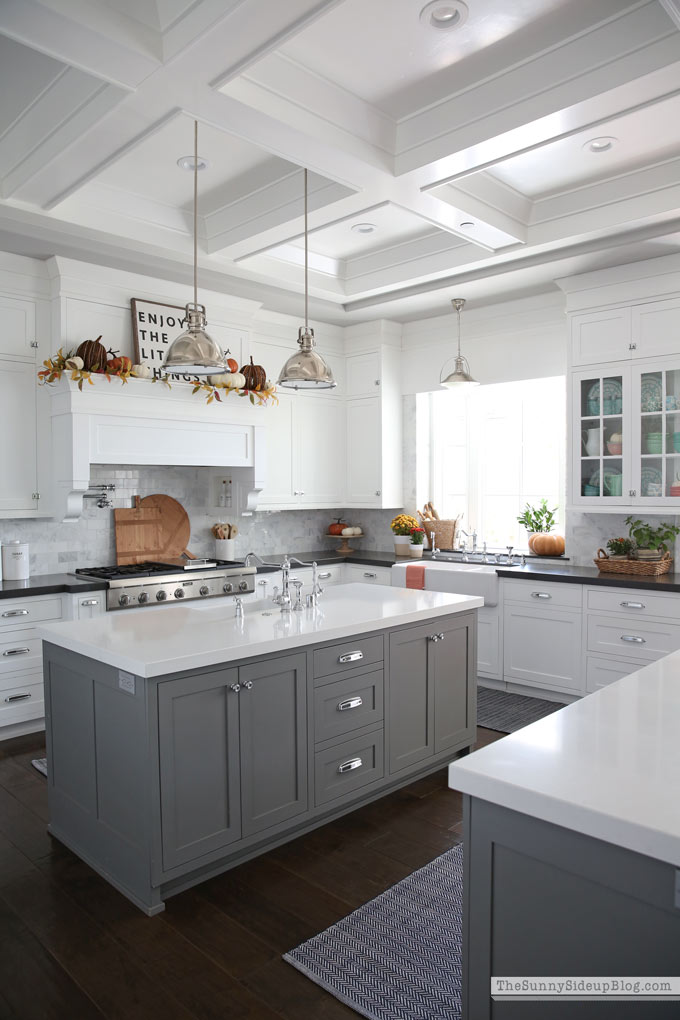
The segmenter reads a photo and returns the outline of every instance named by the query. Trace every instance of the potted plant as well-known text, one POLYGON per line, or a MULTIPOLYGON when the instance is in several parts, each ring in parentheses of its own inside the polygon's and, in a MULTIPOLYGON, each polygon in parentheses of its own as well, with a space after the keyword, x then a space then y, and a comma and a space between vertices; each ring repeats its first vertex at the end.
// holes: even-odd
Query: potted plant
POLYGON ((409 555, 413 558, 422 558, 423 552, 423 545, 425 537, 425 530, 419 527, 411 529, 410 538, 409 555))
POLYGON ((623 537, 609 539, 606 545, 610 559, 629 559, 635 548, 634 542, 630 539, 623 537))
POLYGON ((413 517, 406 514, 398 514, 392 521, 390 526, 394 536, 394 547, 396 556, 408 556, 411 542, 411 532, 418 527, 418 521, 413 517))
POLYGON ((523 512, 516 520, 523 525, 529 534, 528 543, 530 551, 539 556, 561 556, 565 550, 565 542, 562 536, 551 533, 555 522, 556 507, 551 510, 548 509, 547 501, 544 497, 536 508, 527 503, 523 512))
POLYGON ((629 527, 629 534, 635 545, 634 555, 636 559, 644 561, 659 561, 668 551, 668 543, 672 543, 680 532, 680 527, 662 521, 657 527, 630 516, 626 518, 626 523, 629 527))

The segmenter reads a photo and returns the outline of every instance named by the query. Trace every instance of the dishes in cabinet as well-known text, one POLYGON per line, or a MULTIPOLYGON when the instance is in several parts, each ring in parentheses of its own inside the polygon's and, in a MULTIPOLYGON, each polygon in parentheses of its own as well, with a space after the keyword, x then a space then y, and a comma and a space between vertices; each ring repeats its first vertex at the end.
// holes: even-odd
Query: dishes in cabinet
POLYGON ((649 454, 659 455, 662 453, 663 445, 663 434, 660 432, 651 432, 646 434, 645 439, 645 452, 649 454))
POLYGON ((648 464, 642 466, 641 473, 641 492, 643 496, 650 496, 652 497, 661 496, 662 492, 662 473, 660 469, 648 464))
POLYGON ((663 405, 663 394, 662 385, 660 377, 653 375, 643 375, 641 381, 641 409, 643 413, 661 412, 663 405))
MULTIPOLYGON (((612 497, 622 495, 622 472, 605 466, 603 473, 603 485, 604 495, 612 497)), ((584 488, 592 487, 598 490, 594 493, 590 493, 584 492, 585 495, 594 495, 599 494, 600 484, 600 471, 599 469, 594 472, 589 481, 589 485, 584 488)))
MULTIPOLYGON (((622 414, 622 383, 615 379, 604 379, 602 383, 602 413, 605 415, 622 414)), ((588 414, 592 416, 600 414, 600 382, 598 381, 591 386, 587 394, 587 406, 588 414)))

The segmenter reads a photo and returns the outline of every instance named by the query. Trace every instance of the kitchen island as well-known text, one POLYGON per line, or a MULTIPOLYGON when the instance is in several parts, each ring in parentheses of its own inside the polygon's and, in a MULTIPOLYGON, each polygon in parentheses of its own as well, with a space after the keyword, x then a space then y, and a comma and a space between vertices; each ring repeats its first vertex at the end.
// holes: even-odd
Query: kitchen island
POLYGON ((349 583, 328 591, 317 607, 282 614, 273 603, 251 603, 239 619, 230 605, 155 606, 92 620, 43 625, 49 814, 49 830, 149 915, 162 910, 165 898, 441 767, 467 751, 476 739, 476 610, 483 604, 480 598, 349 583))
MULTIPOLYGON (((464 793, 465 828, 463 1017, 470 1020, 530 1018, 548 1016, 545 1002, 491 1002, 489 978, 512 976, 677 976, 680 957, 680 742, 680 652, 676 652, 449 766, 449 786, 464 793)), ((616 1003, 616 1018, 678 1016, 678 1003, 616 1003)), ((553 1009, 563 1020, 607 1013, 607 1006, 562 1002, 553 1009)))

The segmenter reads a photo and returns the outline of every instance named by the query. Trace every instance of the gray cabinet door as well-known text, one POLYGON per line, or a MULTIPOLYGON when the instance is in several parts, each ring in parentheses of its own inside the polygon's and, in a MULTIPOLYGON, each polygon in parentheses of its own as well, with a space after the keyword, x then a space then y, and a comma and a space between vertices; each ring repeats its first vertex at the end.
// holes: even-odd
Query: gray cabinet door
POLYGON ((239 791, 239 731, 238 726, 239 696, 229 685, 238 683, 237 669, 227 669, 158 683, 159 749, 163 867, 166 871, 226 846, 241 837, 239 791))
POLYGON ((476 693, 474 651, 476 647, 475 620, 471 615, 454 619, 436 628, 441 640, 429 644, 430 663, 433 673, 435 710, 434 753, 438 754, 451 748, 458 748, 467 741, 474 740, 476 729, 476 693))
POLYGON ((435 632, 433 624, 421 626, 406 627, 390 635, 389 683, 388 694, 389 772, 394 773, 426 759, 434 754, 434 688, 429 661, 430 636, 435 632))
POLYGON ((241 749, 241 796, 243 836, 249 836, 303 813, 308 809, 306 656, 301 654, 271 658, 240 668, 239 679, 241 686, 239 697, 241 749))

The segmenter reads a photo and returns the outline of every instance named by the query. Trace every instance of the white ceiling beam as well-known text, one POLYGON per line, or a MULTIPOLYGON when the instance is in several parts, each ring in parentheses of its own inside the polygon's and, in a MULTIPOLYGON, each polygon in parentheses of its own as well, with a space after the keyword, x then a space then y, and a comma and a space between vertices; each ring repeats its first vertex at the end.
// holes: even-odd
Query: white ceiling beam
POLYGON ((654 0, 626 12, 583 36, 568 41, 470 88, 400 122, 397 127, 396 174, 403 174, 427 164, 438 163, 439 181, 471 167, 460 154, 477 146, 476 158, 486 165, 541 140, 542 134, 531 128, 534 123, 676 62, 678 58, 678 35, 665 13, 654 0), (453 126, 443 132, 442 124, 453 126))
POLYGON ((680 0, 659 0, 659 1, 664 9, 676 26, 676 27, 680 29, 680 0))

